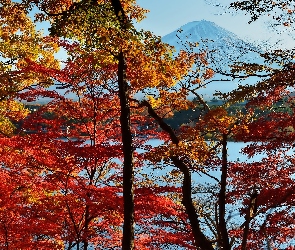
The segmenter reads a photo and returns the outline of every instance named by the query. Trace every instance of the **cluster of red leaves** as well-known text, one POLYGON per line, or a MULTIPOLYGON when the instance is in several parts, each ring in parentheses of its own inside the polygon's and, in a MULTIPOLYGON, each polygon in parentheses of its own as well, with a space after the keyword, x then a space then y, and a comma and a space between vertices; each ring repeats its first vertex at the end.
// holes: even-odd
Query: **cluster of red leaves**
MULTIPOLYGON (((238 161, 230 164, 229 169, 230 191, 228 194, 228 203, 237 203, 241 202, 240 210, 242 214, 246 214, 249 207, 249 202, 254 191, 258 192, 256 204, 257 210, 250 222, 250 229, 246 246, 250 249, 261 249, 267 246, 272 246, 279 249, 284 248, 293 244, 295 223, 294 218, 295 207, 294 206, 295 198, 294 193, 295 189, 293 149, 295 141, 294 126, 294 111, 291 96, 288 101, 286 97, 283 106, 288 111, 275 110, 265 110, 265 106, 270 107, 274 107, 279 99, 285 96, 284 92, 273 94, 272 89, 267 93, 275 95, 271 100, 265 95, 259 96, 255 98, 248 104, 251 112, 255 101, 256 109, 256 113, 260 106, 262 111, 257 119, 252 119, 247 122, 247 132, 237 133, 235 137, 239 141, 249 142, 248 146, 243 149, 243 153, 248 155, 250 159, 247 163, 238 161), (262 159, 258 161, 251 160, 251 157, 259 157, 259 154, 262 159)), ((242 239, 243 235, 243 227, 232 231, 233 237, 242 239)))
MULTIPOLYGON (((47 97, 49 102, 30 114, 17 124, 18 130, 14 137, 1 139, 0 157, 2 178, 0 200, 2 205, 0 212, 0 248, 8 246, 12 249, 71 249, 81 245, 94 247, 96 249, 119 249, 121 244, 123 216, 122 177, 122 147, 119 123, 119 107, 115 84, 116 68, 110 63, 100 64, 99 68, 94 67, 98 61, 95 52, 87 57, 75 55, 79 48, 76 44, 71 45, 64 42, 72 55, 71 60, 60 70, 49 68, 31 61, 22 71, 37 72, 58 82, 67 93, 75 95, 75 100, 67 98, 56 91, 40 87, 32 87, 18 94, 18 98, 28 102, 47 97)), ((151 185, 141 175, 136 175, 135 197, 136 219, 136 233, 135 244, 141 249, 154 249, 166 245, 192 248, 192 233, 182 233, 188 230, 187 218, 182 206, 167 194, 182 192, 178 187, 162 187, 155 184, 151 185)), ((144 108, 137 108, 131 118, 133 133, 139 136, 134 139, 134 145, 146 150, 144 143, 151 138, 161 138, 161 134, 144 114, 144 108)), ((135 166, 140 170, 144 162, 143 154, 135 152, 135 166)))

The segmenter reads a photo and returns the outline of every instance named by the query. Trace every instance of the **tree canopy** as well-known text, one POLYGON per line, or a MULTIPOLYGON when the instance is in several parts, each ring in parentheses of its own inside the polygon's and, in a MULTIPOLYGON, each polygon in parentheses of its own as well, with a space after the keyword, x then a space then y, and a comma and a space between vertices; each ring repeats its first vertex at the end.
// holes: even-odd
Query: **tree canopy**
MULTIPOLYGON (((205 51, 196 52, 192 49, 178 52, 149 31, 136 30, 133 22, 143 20, 146 11, 138 6, 134 0, 90 1, 46 1, 0 1, 0 38, 1 64, 0 80, 0 203, 0 249, 203 249, 294 249, 294 233, 294 149, 295 141, 294 118, 294 96, 292 92, 294 81, 293 55, 288 51, 271 51, 263 54, 264 64, 234 63, 231 67, 230 77, 246 80, 253 76, 261 78, 253 85, 242 84, 232 92, 221 95, 225 102, 220 106, 209 106, 198 92, 199 88, 210 83, 216 72, 211 68, 205 51), (196 110, 195 120, 175 127, 170 126, 168 121, 177 111, 196 110), (240 154, 249 160, 231 160, 229 146, 233 141, 246 143, 240 154), (50 23, 49 33, 45 35, 35 27, 40 22, 50 23), (243 100, 248 100, 243 110, 234 110, 227 107, 243 100), (29 110, 30 103, 44 98, 48 101, 43 105, 34 105, 34 111, 29 110), (61 49, 67 56, 61 60, 55 55, 61 49)), ((265 12, 277 15, 277 8, 283 13, 277 20, 285 26, 292 25, 293 4, 282 1, 243 1, 232 3, 231 7, 250 12, 253 22, 265 12)))

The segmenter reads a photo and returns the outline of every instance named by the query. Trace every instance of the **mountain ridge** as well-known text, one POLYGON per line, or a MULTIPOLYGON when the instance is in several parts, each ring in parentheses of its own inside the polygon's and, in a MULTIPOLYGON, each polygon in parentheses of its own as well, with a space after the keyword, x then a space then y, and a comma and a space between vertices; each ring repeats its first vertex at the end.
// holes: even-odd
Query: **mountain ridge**
POLYGON ((216 23, 202 19, 204 20, 190 22, 183 25, 181 27, 162 37, 162 41, 171 45, 175 47, 176 51, 178 51, 181 49, 185 49, 185 43, 199 43, 198 51, 204 49, 209 52, 214 52, 215 55, 211 57, 218 61, 221 60, 223 65, 226 58, 235 61, 239 58, 244 62, 251 62, 255 61, 260 58, 261 49, 251 43, 247 42, 240 38, 235 34, 217 25, 216 23))
POLYGON ((197 34, 202 38, 208 34, 216 33, 216 30, 221 31, 229 36, 235 37, 242 40, 242 39, 232 32, 229 31, 219 26, 216 23, 203 19, 202 20, 189 22, 183 25, 179 28, 164 36, 163 35, 163 39, 167 39, 169 38, 180 30, 185 30, 188 32, 197 31, 196 28, 197 28, 199 32, 197 34))

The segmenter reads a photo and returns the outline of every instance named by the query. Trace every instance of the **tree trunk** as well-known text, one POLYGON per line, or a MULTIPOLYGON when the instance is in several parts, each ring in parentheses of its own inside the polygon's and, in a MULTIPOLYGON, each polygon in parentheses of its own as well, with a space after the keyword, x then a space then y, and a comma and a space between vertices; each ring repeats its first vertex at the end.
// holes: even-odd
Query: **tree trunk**
POLYGON ((218 230, 218 234, 219 238, 218 240, 220 249, 225 250, 229 250, 230 248, 229 239, 226 225, 225 214, 226 195, 227 175, 228 164, 227 157, 227 134, 223 134, 222 141, 222 164, 221 173, 221 185, 219 195, 219 199, 218 203, 219 207, 219 215, 218 230))
MULTIPOLYGON (((130 250, 134 249, 134 205, 133 182, 134 175, 133 172, 133 152, 132 139, 130 117, 130 110, 128 88, 129 88, 128 83, 126 79, 126 69, 127 67, 123 51, 121 50, 118 56, 118 83, 119 91, 120 107, 121 111, 120 115, 121 131, 122 135, 123 151, 124 160, 123 167, 123 189, 124 211, 123 237, 122 242, 122 250, 130 250)), ((115 14, 120 23, 122 31, 127 31, 126 25, 128 21, 121 4, 120 0, 111 0, 111 2, 115 12, 115 14)))
POLYGON ((126 67, 123 52, 120 52, 119 57, 118 78, 119 90, 119 94, 121 110, 120 118, 123 147, 124 162, 123 171, 123 188, 124 210, 124 219, 123 232, 122 249, 125 250, 134 249, 134 205, 133 182, 133 153, 132 138, 130 122, 130 111, 128 95, 128 84, 125 79, 126 67))
POLYGON ((182 192, 183 198, 182 202, 184 206, 189 219, 193 234, 196 248, 202 250, 214 250, 214 249, 211 243, 203 233, 201 230, 198 215, 193 204, 192 196, 191 179, 191 174, 189 169, 184 162, 180 160, 176 157, 171 157, 172 160, 176 167, 180 168, 179 169, 183 174, 182 192))
POLYGON ((243 225, 245 226, 243 234, 242 246, 241 248, 242 250, 246 250, 247 248, 247 240, 249 232, 250 227, 250 223, 251 221, 254 217, 257 211, 257 198, 258 194, 257 190, 254 190, 250 197, 249 204, 246 214, 245 219, 245 221, 243 225))
MULTIPOLYGON (((200 227, 200 223, 198 215, 193 204, 192 195, 192 187, 191 174, 188 166, 181 160, 175 156, 170 157, 170 158, 176 167, 181 171, 183 175, 182 192, 183 198, 182 202, 185 208, 191 226, 195 244, 196 248, 202 250, 214 250, 214 249, 211 243, 207 238, 202 231, 200 227)), ((146 100, 140 104, 147 107, 149 115, 154 118, 162 129, 169 134, 170 138, 173 143, 177 145, 180 142, 173 130, 154 110, 150 104, 146 100)))

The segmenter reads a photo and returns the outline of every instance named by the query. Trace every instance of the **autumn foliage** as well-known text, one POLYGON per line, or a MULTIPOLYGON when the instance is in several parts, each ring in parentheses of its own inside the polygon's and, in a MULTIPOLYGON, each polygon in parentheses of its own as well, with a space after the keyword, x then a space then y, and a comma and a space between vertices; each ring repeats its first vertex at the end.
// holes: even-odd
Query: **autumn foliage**
MULTIPOLYGON (((295 143, 294 116, 294 97, 290 93, 294 83, 294 67, 290 64, 276 64, 267 68, 263 77, 259 75, 264 65, 232 64, 232 78, 247 74, 262 77, 258 84, 242 86, 223 96, 227 101, 223 106, 210 108, 197 89, 209 83, 215 72, 209 66, 205 52, 176 51, 150 32, 135 29, 133 22, 144 18, 145 11, 132 0, 116 1, 0 1, 0 49, 1 53, 0 92, 0 249, 203 249, 291 249, 294 245, 294 165, 293 148, 295 143), (132 138, 130 152, 132 180, 130 184, 134 223, 131 219, 130 245, 126 248, 124 236, 126 232, 126 175, 126 139, 124 135, 124 118, 132 138), (189 109, 199 109, 199 115, 194 122, 172 129, 167 121, 175 112, 189 109), (242 154, 248 156, 248 161, 229 161, 228 141, 246 142, 242 154), (247 99, 244 111, 230 113, 226 106, 247 99), (44 34, 35 27, 38 22, 50 23, 49 33, 44 34), (126 104, 122 103, 121 80, 125 84, 126 104), (122 117, 122 106, 129 109, 128 117, 122 117), (31 111, 29 103, 44 102, 31 111), (250 158, 260 154, 260 160, 255 161, 250 158)), ((283 53, 277 51, 273 54, 265 54, 266 62, 271 66, 283 53)), ((248 11, 249 3, 245 0, 243 5, 236 3, 233 7, 248 11)))

